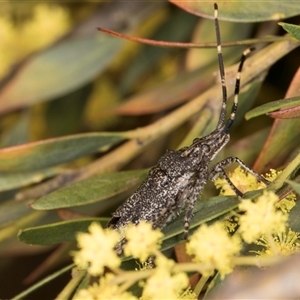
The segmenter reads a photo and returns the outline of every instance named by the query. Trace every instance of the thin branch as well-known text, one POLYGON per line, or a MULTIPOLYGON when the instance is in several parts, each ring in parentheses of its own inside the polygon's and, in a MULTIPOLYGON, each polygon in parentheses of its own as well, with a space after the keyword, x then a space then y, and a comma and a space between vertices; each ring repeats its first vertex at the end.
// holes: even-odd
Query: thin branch
MULTIPOLYGON (((124 34, 102 27, 99 27, 96 29, 112 36, 128 40, 145 44, 155 46, 162 47, 185 48, 216 48, 217 45, 216 42, 206 43, 194 43, 172 42, 158 40, 154 40, 143 38, 131 36, 124 34)), ((240 41, 228 42, 222 42, 222 47, 236 46, 245 45, 251 45, 261 43, 291 40, 290 36, 284 36, 286 37, 271 36, 267 36, 262 38, 256 39, 248 39, 240 41)))

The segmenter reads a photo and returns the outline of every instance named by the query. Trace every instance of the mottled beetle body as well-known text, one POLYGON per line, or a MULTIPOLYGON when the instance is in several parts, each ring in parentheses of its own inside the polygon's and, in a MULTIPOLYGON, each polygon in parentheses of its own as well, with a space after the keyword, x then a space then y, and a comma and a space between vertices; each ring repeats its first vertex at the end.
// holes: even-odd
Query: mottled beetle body
MULTIPOLYGON (((216 130, 204 137, 200 138, 196 138, 190 146, 182 148, 177 151, 168 151, 159 160, 156 166, 150 170, 146 179, 134 193, 113 214, 113 218, 108 222, 108 227, 118 230, 130 223, 137 224, 142 220, 150 222, 153 228, 162 228, 179 214, 185 211, 184 224, 184 237, 187 238, 190 223, 195 203, 207 180, 213 180, 220 176, 224 178, 239 197, 243 195, 231 182, 224 169, 231 163, 236 162, 253 175, 260 181, 268 183, 265 179, 245 165, 242 161, 235 157, 229 157, 219 162, 209 169, 209 164, 223 147, 227 144, 230 138, 229 131, 233 123, 238 104, 238 96, 240 84, 240 75, 246 56, 250 53, 252 49, 245 50, 240 61, 236 78, 235 93, 234 100, 229 117, 225 123, 227 96, 227 91, 225 81, 225 75, 221 47, 219 26, 217 16, 218 11, 217 4, 214 4, 215 12, 215 23, 218 55, 223 97, 222 106, 218 123, 216 130)), ((115 249, 121 255, 126 240, 122 239, 115 249)))
POLYGON ((195 139, 192 145, 181 149, 177 151, 169 151, 160 158, 156 166, 150 170, 146 179, 131 197, 113 213, 113 217, 108 224, 108 226, 116 229, 122 227, 130 222, 138 224, 140 220, 145 220, 151 222, 154 228, 161 228, 179 214, 186 207, 190 215, 199 194, 207 180, 209 175, 208 168, 209 163, 214 157, 226 144, 229 140, 229 134, 220 134, 220 130, 217 130, 208 136, 195 139), (211 145, 215 146, 218 141, 218 151, 212 152, 211 145))

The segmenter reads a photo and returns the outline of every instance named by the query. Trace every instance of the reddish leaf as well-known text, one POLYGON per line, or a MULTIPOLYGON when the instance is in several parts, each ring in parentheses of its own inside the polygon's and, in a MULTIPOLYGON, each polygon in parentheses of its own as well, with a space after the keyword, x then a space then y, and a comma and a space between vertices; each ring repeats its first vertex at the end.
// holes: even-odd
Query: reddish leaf
POLYGON ((118 114, 129 115, 139 115, 155 113, 171 108, 195 96, 208 87, 213 81, 213 76, 200 79, 199 78, 203 73, 203 69, 190 72, 186 72, 167 82, 165 82, 160 85, 139 94, 135 95, 127 100, 125 103, 118 106, 115 110, 118 114))
POLYGON ((266 114, 269 116, 276 119, 289 119, 300 118, 300 106, 296 106, 296 107, 286 109, 282 109, 278 111, 273 112, 266 114))
MULTIPOLYGON (((284 120, 276 119, 274 122, 268 137, 261 152, 256 161, 254 165, 254 169, 259 173, 261 173, 266 170, 270 168, 270 166, 275 167, 281 165, 284 161, 285 157, 299 144, 299 136, 300 120, 296 119, 284 120)), ((300 85, 300 67, 294 77, 292 81, 285 97, 290 98, 299 94, 298 90, 300 85)))
MULTIPOLYGON (((255 4, 251 1, 219 1, 218 3, 220 14, 219 19, 238 22, 257 22, 269 20, 277 20, 289 17, 294 16, 300 13, 299 5, 298 1, 256 1, 255 4)), ((213 4, 217 0, 194 1, 168 0, 172 3, 193 14, 210 18, 213 18, 213 4)))
POLYGON ((286 111, 291 110, 299 106, 300 104, 300 96, 296 96, 296 97, 282 99, 274 101, 272 101, 257 107, 247 112, 244 119, 248 120, 255 117, 267 114, 267 115, 271 116, 271 114, 276 113, 283 111, 286 111))
POLYGON ((32 171, 54 166, 60 164, 70 161, 77 158, 97 152, 102 148, 106 150, 110 146, 124 139, 121 134, 108 133, 110 134, 102 133, 90 133, 86 134, 79 134, 45 140, 2 149, 0 149, 0 172, 11 172, 32 171))

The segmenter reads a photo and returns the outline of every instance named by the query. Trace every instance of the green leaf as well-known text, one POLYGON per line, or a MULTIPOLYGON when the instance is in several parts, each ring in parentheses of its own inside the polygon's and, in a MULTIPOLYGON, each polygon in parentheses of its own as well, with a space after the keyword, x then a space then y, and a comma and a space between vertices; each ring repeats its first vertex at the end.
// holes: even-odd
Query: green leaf
POLYGON ((300 105, 300 97, 298 96, 296 97, 289 98, 285 99, 282 99, 270 102, 255 108, 245 114, 245 119, 248 120, 255 117, 269 113, 282 108, 289 108, 295 106, 300 105))
POLYGON ((183 9, 195 15, 213 18, 214 12, 213 5, 214 1, 218 3, 219 11, 219 19, 222 20, 238 22, 258 22, 270 20, 279 20, 300 14, 300 7, 298 1, 255 1, 257 2, 249 1, 219 1, 212 0, 196 1, 168 0, 183 9))
MULTIPOLYGON (((213 220, 223 215, 236 208, 240 201, 236 196, 228 196, 226 197, 222 196, 220 197, 216 197, 203 201, 199 201, 196 206, 194 210, 194 215, 190 227, 190 235, 196 230, 198 226, 202 224, 213 220)), ((182 241, 183 223, 183 216, 181 215, 173 222, 166 227, 163 231, 165 237, 164 241, 162 245, 162 250, 168 249, 172 247, 182 241)))
MULTIPOLYGON (((200 225, 204 223, 208 223, 219 218, 223 216, 227 213, 237 208, 238 205, 241 201, 235 196, 219 196, 208 199, 204 201, 199 201, 194 208, 192 222, 191 220, 189 235, 191 235, 200 225)), ((165 237, 162 246, 162 250, 168 249, 172 247, 182 241, 183 236, 182 235, 184 229, 183 226, 183 222, 184 214, 177 218, 163 230, 165 237)), ((263 193, 263 189, 246 192, 243 198, 246 199, 253 199, 257 197, 263 193)))
MULTIPOLYGON (((289 214, 289 218, 288 222, 289 226, 293 231, 300 232, 300 220, 299 216, 300 212, 300 208, 299 201, 296 201, 296 204, 292 209, 289 214)), ((297 187, 298 191, 299 191, 300 185, 299 187, 299 183, 298 182, 297 187)), ((292 182, 288 182, 289 184, 292 182)), ((292 183, 295 184, 295 182, 292 183)), ((296 193, 300 194, 298 192, 296 193)), ((294 185, 293 186, 294 188, 294 185)))
MULTIPOLYGON (((19 240, 28 244, 45 245, 61 243, 74 240, 78 231, 86 232, 90 223, 94 221, 99 222, 105 227, 109 219, 103 218, 87 218, 76 220, 59 222, 48 225, 38 226, 21 230, 18 235, 19 240)), ((236 197, 230 196, 228 197, 217 197, 209 199, 205 201, 200 201, 196 207, 194 216, 191 225, 191 232, 202 223, 210 221, 223 215, 236 207, 240 201, 236 197)), ((161 249, 166 249, 171 247, 180 242, 182 238, 181 234, 183 231, 183 227, 182 216, 180 216, 163 230, 165 235, 165 240, 161 249)))
POLYGON ((288 180, 285 181, 293 188, 293 189, 299 196, 300 194, 300 183, 294 181, 288 180))
POLYGON ((51 169, 47 169, 36 171, 31 172, 15 173, 0 173, 0 192, 9 190, 35 183, 40 182, 45 179, 53 176, 59 173, 59 170, 54 168, 49 168, 51 169))
POLYGON ((286 31, 292 36, 296 39, 300 41, 300 26, 298 25, 291 24, 282 22, 279 22, 281 23, 277 23, 281 26, 282 26, 285 31, 286 31))
POLYGON ((88 133, 86 134, 79 134, 45 140, 2 149, 0 149, 0 172, 26 172, 43 169, 74 160, 75 159, 87 155, 103 150, 107 150, 111 146, 123 140, 124 136, 120 133, 88 133))
POLYGON ((119 50, 121 45, 124 41, 120 39, 116 39, 105 35, 93 35, 95 36, 79 37, 65 40, 42 52, 40 52, 30 58, 19 71, 19 73, 10 80, 8 84, 1 89, 0 98, 0 111, 1 113, 13 110, 17 108, 26 107, 38 102, 47 101, 70 92, 82 86, 90 81, 106 68, 119 50))
POLYGON ((119 195, 135 187, 142 182, 148 172, 148 168, 147 170, 129 171, 118 172, 114 173, 102 174, 96 176, 67 186, 42 197, 35 201, 31 206, 33 208, 39 210, 45 210, 77 206, 89 204, 114 197, 114 196, 119 195))
POLYGON ((270 132, 265 142, 264 146, 255 162, 254 168, 258 173, 263 172, 263 170, 269 169, 271 165, 279 167, 284 162, 286 162, 286 159, 290 154, 299 144, 299 134, 296 128, 299 128, 300 124, 300 119, 295 119, 283 120, 277 119, 274 123, 270 132))
MULTIPOLYGON (((299 128, 300 124, 300 119, 291 119, 287 120, 281 119, 276 119, 273 123, 272 127, 267 138, 264 143, 263 147, 260 152, 258 157, 255 162, 253 168, 259 173, 265 170, 270 168, 270 166, 275 167, 279 167, 286 162, 291 153, 299 144, 298 140, 299 133, 295 129, 299 128)), ((298 96, 298 89, 300 77, 300 70, 298 69, 291 82, 286 94, 286 98, 298 96)), ((299 47, 299 42, 288 42, 291 44, 295 44, 299 47)), ((269 56, 273 56, 273 51, 269 52, 269 56)), ((294 107, 289 110, 295 109, 294 107)))
POLYGON ((18 239, 22 242, 27 244, 38 245, 49 245, 67 242, 75 240, 76 236, 78 232, 87 232, 89 226, 92 222, 96 222, 101 223, 102 226, 105 226, 108 221, 107 219, 93 218, 88 218, 84 219, 59 222, 48 225, 33 227, 25 229, 19 231, 18 235, 18 239))

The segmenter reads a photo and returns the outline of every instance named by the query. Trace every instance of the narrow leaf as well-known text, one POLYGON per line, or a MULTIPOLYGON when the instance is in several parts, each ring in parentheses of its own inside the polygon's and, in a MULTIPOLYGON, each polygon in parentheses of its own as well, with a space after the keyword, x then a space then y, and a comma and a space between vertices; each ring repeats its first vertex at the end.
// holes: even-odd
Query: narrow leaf
POLYGON ((170 0, 170 2, 195 15, 213 18, 213 3, 217 2, 219 7, 219 19, 222 20, 238 22, 258 22, 270 20, 279 20, 300 14, 300 9, 298 1, 258 1, 254 3, 250 1, 218 1, 213 0, 199 1, 192 1, 170 0))
POLYGON ((22 242, 27 244, 38 245, 49 245, 67 242, 75 240, 77 232, 87 232, 89 225, 93 222, 97 222, 102 224, 104 227, 108 220, 104 219, 94 218, 87 218, 85 219, 67 221, 55 223, 48 225, 33 227, 25 229, 19 231, 18 235, 18 239, 22 242))
POLYGON ((277 23, 281 26, 282 26, 285 31, 286 31, 292 36, 296 39, 300 41, 300 27, 299 25, 295 25, 282 22, 279 22, 281 23, 277 23))
POLYGON ((297 106, 292 108, 286 109, 282 109, 279 111, 268 113, 267 115, 272 118, 281 119, 296 119, 300 118, 300 106, 297 106))
MULTIPOLYGON (((233 209, 235 209, 240 202, 236 196, 230 196, 226 197, 222 196, 220 197, 215 197, 204 201, 200 201, 196 206, 194 210, 194 215, 192 219, 191 226, 190 234, 192 234, 199 225, 213 220, 225 214, 233 209)), ((165 237, 162 247, 163 250, 170 248, 182 241, 183 223, 183 217, 181 214, 175 221, 170 224, 163 230, 165 237)))
POLYGON ((265 104, 255 108, 251 110, 246 113, 245 118, 247 120, 251 119, 255 117, 269 113, 279 109, 286 108, 290 108, 295 106, 300 105, 300 96, 290 98, 277 100, 275 101, 269 102, 265 104))
POLYGON ((2 149, 0 149, 0 172, 19 172, 23 171, 25 172, 38 170, 71 161, 77 158, 91 154, 102 150, 106 150, 109 147, 124 139, 121 133, 89 133, 85 134, 79 134, 45 140, 2 149))
POLYGON ((0 192, 26 186, 27 185, 40 182, 45 179, 53 176, 59 173, 59 170, 54 168, 49 168, 51 169, 45 169, 37 171, 30 172, 12 173, 0 173, 0 192))
POLYGON ((300 194, 300 183, 294 181, 288 180, 285 181, 294 189, 294 190, 299 196, 300 194))
MULTIPOLYGON (((286 161, 286 157, 290 154, 292 150, 298 147, 299 142, 299 133, 298 129, 300 125, 300 119, 294 119, 284 120, 276 119, 274 122, 270 132, 258 157, 253 167, 258 173, 264 172, 271 164, 273 168, 281 165, 286 161)), ((285 98, 299 97, 300 69, 299 68, 293 78, 293 79, 285 96, 285 98)))
MULTIPOLYGON (((292 209, 289 214, 289 218, 288 222, 289 226, 293 231, 300 232, 300 217, 299 219, 300 211, 300 206, 299 201, 296 201, 296 204, 292 209)), ((299 196, 300 192, 300 184, 292 181, 287 181, 293 188, 299 196)))
POLYGON ((123 193, 137 186, 145 177, 148 171, 149 170, 139 170, 137 171, 126 171, 107 174, 102 174, 67 186, 42 197, 35 201, 31 206, 33 208, 39 210, 45 210, 70 207, 89 204, 110 198, 123 193))

